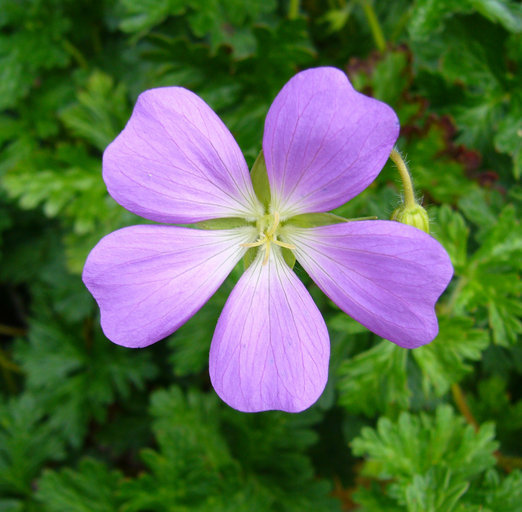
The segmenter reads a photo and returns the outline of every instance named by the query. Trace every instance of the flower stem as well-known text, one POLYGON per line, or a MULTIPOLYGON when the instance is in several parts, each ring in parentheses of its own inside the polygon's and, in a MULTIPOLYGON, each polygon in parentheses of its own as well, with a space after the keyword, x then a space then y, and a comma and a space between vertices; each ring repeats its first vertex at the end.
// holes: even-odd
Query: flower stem
POLYGON ((291 20, 297 19, 299 16, 299 7, 300 1, 298 0, 290 0, 289 6, 288 17, 291 20))
POLYGON ((416 203, 415 201, 414 192, 412 181, 407 167, 404 161, 399 152, 395 149, 393 149, 390 154, 390 158, 395 164, 398 168, 403 185, 404 193, 404 202, 407 208, 414 207, 416 203))
POLYGON ((386 41, 382 30, 372 4, 370 0, 362 0, 362 6, 369 24, 374 40, 375 44, 379 51, 384 52, 386 49, 386 41))

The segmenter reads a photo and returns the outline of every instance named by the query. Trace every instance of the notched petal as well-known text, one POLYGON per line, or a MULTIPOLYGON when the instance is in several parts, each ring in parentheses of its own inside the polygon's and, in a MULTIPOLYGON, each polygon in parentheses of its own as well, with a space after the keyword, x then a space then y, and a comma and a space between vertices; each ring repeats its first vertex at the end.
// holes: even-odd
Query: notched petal
POLYGON ((283 87, 271 106, 266 119, 263 141, 263 149, 272 195, 271 204, 285 217, 301 214, 330 211, 346 202, 361 192, 375 179, 387 160, 399 133, 398 117, 388 105, 355 91, 342 71, 328 66, 307 70, 297 74, 283 87))
POLYGON ((251 240, 255 235, 255 230, 244 228, 230 230, 208 231, 169 226, 157 226, 145 225, 125 228, 112 233, 103 238, 88 256, 83 273, 83 281, 96 300, 100 308, 102 329, 107 337, 116 344, 134 348, 147 346, 169 335, 196 313, 217 289, 246 251, 240 244, 251 240))
POLYGON ((165 87, 146 91, 140 95, 131 117, 124 130, 105 150, 103 158, 103 176, 112 197, 124 207, 140 216, 159 222, 174 223, 188 223, 222 217, 250 217, 263 211, 254 193, 246 162, 233 136, 219 118, 203 100, 193 93, 181 87, 165 87))
POLYGON ((233 408, 246 412, 254 412, 268 410, 281 410, 289 412, 299 412, 311 406, 321 395, 327 380, 329 356, 329 337, 323 318, 307 290, 284 261, 280 253, 275 249, 266 265, 262 265, 262 258, 258 257, 246 271, 232 292, 219 319, 212 343, 210 354, 210 375, 213 386, 221 398, 233 408))
POLYGON ((416 228, 391 221, 360 221, 307 229, 285 230, 285 238, 296 245, 296 258, 317 284, 342 310, 380 336, 406 348, 414 348, 432 341, 438 333, 438 325, 434 307, 437 300, 447 286, 453 274, 453 269, 448 255, 442 246, 433 238, 416 228))

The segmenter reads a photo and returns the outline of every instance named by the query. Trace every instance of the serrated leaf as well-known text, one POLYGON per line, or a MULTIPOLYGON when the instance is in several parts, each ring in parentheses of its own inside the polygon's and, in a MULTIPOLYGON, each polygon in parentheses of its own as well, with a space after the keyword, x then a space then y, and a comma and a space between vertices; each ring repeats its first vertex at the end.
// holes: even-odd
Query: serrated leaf
POLYGON ((145 382, 156 374, 157 368, 150 362, 150 354, 129 351, 110 343, 101 333, 99 329, 94 329, 90 326, 82 328, 79 324, 68 325, 50 316, 48 311, 41 305, 38 317, 30 321, 28 340, 18 340, 15 350, 15 356, 26 374, 28 389, 37 394, 42 405, 49 415, 49 425, 63 432, 63 436, 72 446, 78 446, 85 436, 88 424, 92 419, 102 423, 106 418, 107 407, 118 397, 127 397, 143 388, 145 382))
POLYGON ((152 28, 160 24, 170 16, 182 14, 185 10, 188 3, 184 0, 148 0, 137 2, 130 0, 119 0, 126 11, 126 17, 121 21, 119 26, 124 32, 133 33, 139 33, 139 35, 144 35, 152 28))
POLYGON ((116 85, 112 77, 100 71, 95 71, 89 76, 84 89, 77 92, 77 103, 72 104, 61 110, 60 118, 68 129, 76 136, 83 138, 102 152, 123 128, 130 115, 130 108, 128 100, 126 87, 121 83, 116 85))
POLYGON ((340 395, 339 403, 352 413, 362 413, 369 416, 379 413, 387 413, 408 407, 410 392, 407 385, 407 374, 406 370, 407 350, 397 346, 388 341, 383 341, 370 350, 363 352, 341 364, 338 371, 339 376, 338 387, 340 395))
POLYGON ((339 510, 335 501, 328 496, 328 487, 320 482, 313 482, 311 469, 307 458, 301 451, 315 439, 308 430, 284 415, 256 416, 242 415, 230 410, 221 408, 215 395, 189 391, 186 397, 177 387, 156 392, 153 396, 151 411, 155 418, 154 429, 160 450, 144 450, 142 456, 151 473, 141 474, 138 478, 123 485, 122 495, 126 502, 122 508, 122 512, 140 512, 147 509, 157 512, 215 510, 219 512, 241 510, 264 511, 274 509, 291 512, 306 510, 331 511, 339 510))
POLYGON ((116 492, 123 476, 120 472, 111 470, 103 463, 92 459, 83 459, 76 470, 68 468, 58 471, 45 471, 39 481, 36 498, 45 508, 45 512, 118 512, 121 501, 116 492))
POLYGON ((476 434, 471 426, 466 424, 463 418, 456 416, 450 406, 443 405, 438 407, 434 418, 425 414, 413 415, 403 411, 397 421, 393 422, 386 418, 381 418, 378 422, 376 430, 366 427, 362 429, 361 435, 352 441, 352 449, 357 456, 367 455, 369 459, 366 468, 367 473, 380 478, 396 478, 408 480, 417 475, 426 474, 432 466, 437 465, 441 467, 451 469, 455 476, 464 480, 481 473, 495 464, 493 453, 498 446, 494 439, 494 429, 492 424, 484 424, 476 434))
POLYGON ((494 512, 498 511, 507 512, 519 512, 522 499, 522 471, 516 470, 503 478, 496 471, 492 470, 486 474, 485 482, 476 494, 475 501, 484 510, 494 512))
POLYGON ((9 496, 30 496, 32 492, 32 481, 37 475, 44 463, 63 459, 65 455, 63 439, 59 434, 59 430, 46 420, 46 411, 37 397, 28 392, 4 404, 0 402, 0 491, 5 498, 9 496))
POLYGON ((514 343, 522 329, 522 323, 519 319, 522 315, 522 306, 519 301, 522 285, 518 277, 522 264, 522 228, 512 205, 507 205, 500 215, 497 222, 481 235, 482 244, 470 259, 465 272, 465 280, 461 291, 456 300, 456 308, 487 308, 490 326, 493 331, 494 339, 497 343, 504 345, 514 343))
POLYGON ((469 482, 456 481, 452 482, 452 474, 450 470, 434 467, 429 469, 425 475, 415 475, 410 483, 406 486, 394 486, 395 488, 390 490, 397 498, 399 503, 406 507, 409 512, 435 512, 443 510, 449 512, 454 511, 461 497, 465 494, 469 487, 469 482))
POLYGON ((431 33, 435 31, 440 30, 445 20, 457 14, 464 14, 477 11, 490 20, 502 24, 508 31, 518 32, 522 31, 522 10, 519 4, 508 0, 463 0, 456 2, 449 0, 416 0, 412 14, 409 27, 410 33, 414 39, 421 39, 426 37, 431 33))
POLYGON ((198 37, 208 37, 214 53, 222 44, 230 47, 236 58, 241 59, 250 56, 257 51, 257 42, 251 26, 252 22, 259 20, 264 15, 270 13, 275 9, 276 5, 273 0, 261 2, 254 0, 202 0, 190 3, 194 11, 187 17, 192 31, 198 37))
POLYGON ((425 394, 429 396, 432 392, 437 396, 442 396, 449 390, 452 384, 461 380, 463 376, 473 370, 468 362, 480 360, 482 352, 489 344, 489 337, 487 331, 473 328, 474 324, 473 319, 466 317, 454 317, 440 316, 439 321, 439 333, 435 340, 428 344, 411 351, 413 357, 421 369, 422 373, 422 384, 425 394))

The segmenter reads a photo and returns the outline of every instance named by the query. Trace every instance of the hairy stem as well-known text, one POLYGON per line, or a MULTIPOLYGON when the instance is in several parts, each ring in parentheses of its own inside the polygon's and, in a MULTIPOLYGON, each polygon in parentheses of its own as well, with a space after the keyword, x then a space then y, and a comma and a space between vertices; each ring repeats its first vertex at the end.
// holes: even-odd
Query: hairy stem
POLYGON ((390 158, 396 165, 400 175, 403 186, 404 192, 404 200, 406 207, 415 207, 415 201, 413 185, 410 174, 406 165, 404 161, 399 152, 395 149, 393 149, 390 154, 390 158))

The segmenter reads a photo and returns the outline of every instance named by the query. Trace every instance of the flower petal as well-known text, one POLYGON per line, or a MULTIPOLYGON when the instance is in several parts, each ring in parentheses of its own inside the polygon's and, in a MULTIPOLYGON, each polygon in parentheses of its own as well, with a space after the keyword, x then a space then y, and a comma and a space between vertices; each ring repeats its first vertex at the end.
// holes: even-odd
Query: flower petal
POLYGON ((254 193, 247 166, 241 151, 232 135, 219 118, 203 100, 193 93, 181 87, 165 87, 146 91, 140 95, 131 117, 124 130, 106 149, 103 158, 103 176, 110 194, 120 204, 137 215, 159 222, 176 223, 187 223, 221 217, 251 217, 260 207, 254 193))
POLYGON ((268 264, 262 266, 262 258, 258 257, 247 270, 232 292, 219 319, 210 350, 210 375, 213 386, 221 398, 233 408, 246 412, 254 412, 268 410, 281 410, 289 412, 298 412, 311 406, 321 394, 327 381, 329 354, 329 337, 324 321, 307 290, 283 260, 281 255, 272 251, 268 264))
POLYGON ((418 229, 393 221, 357 221, 349 223, 306 229, 293 228, 285 233, 284 240, 296 245, 295 255, 300 263, 323 291, 345 312, 380 336, 406 348, 413 348, 430 342, 438 334, 438 326, 434 308, 435 303, 450 281, 453 270, 448 254, 436 240, 418 229))
POLYGON ((231 230, 207 231, 169 226, 156 226, 144 225, 125 228, 112 233, 103 238, 88 256, 83 273, 83 281, 98 303, 101 311, 101 322, 104 333, 114 343, 133 348, 147 346, 169 335, 190 318, 214 293, 246 251, 240 244, 252 240, 256 230, 241 228, 231 230))
POLYGON ((266 118, 263 142, 263 148, 272 194, 272 205, 285 217, 304 213, 329 211, 343 204, 366 188, 376 177, 385 163, 399 134, 399 124, 396 114, 388 105, 363 95, 354 90, 344 73, 335 68, 323 67, 304 71, 296 75, 285 85, 272 104, 266 118))

